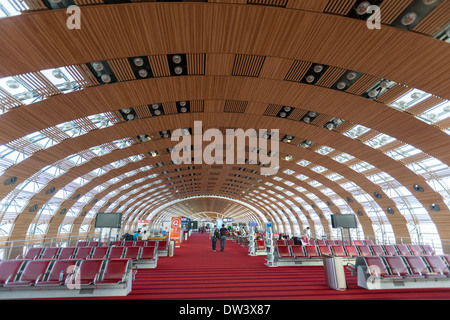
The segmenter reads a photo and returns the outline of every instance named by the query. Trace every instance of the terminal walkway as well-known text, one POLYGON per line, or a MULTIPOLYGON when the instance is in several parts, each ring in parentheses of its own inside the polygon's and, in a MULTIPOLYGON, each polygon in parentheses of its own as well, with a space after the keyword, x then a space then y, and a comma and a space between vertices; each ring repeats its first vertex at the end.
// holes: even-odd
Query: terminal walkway
POLYGON ((370 291, 356 286, 356 278, 347 273, 348 290, 344 291, 336 291, 327 286, 323 267, 319 266, 268 267, 264 265, 265 256, 249 256, 247 249, 240 246, 230 240, 226 242, 225 252, 212 251, 208 233, 193 233, 191 237, 176 249, 174 257, 159 257, 157 269, 138 270, 131 294, 117 299, 144 299, 191 300, 204 299, 213 300, 218 299, 237 300, 241 299, 250 300, 288 300, 293 299, 332 300, 411 299, 430 299, 435 300, 450 299, 450 289, 424 289, 416 290, 402 289, 370 291))

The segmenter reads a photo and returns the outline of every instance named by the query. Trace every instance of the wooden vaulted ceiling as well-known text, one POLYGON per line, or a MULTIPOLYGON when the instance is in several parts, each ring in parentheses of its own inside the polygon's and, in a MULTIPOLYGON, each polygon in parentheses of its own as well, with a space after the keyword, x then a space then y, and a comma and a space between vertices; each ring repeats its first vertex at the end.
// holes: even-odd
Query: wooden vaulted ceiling
MULTIPOLYGON (((412 192, 433 220, 442 239, 450 239, 450 212, 441 195, 428 186, 424 178, 407 168, 407 161, 398 161, 363 143, 382 132, 397 139, 380 151, 408 144, 448 165, 450 161, 449 136, 443 131, 450 127, 449 119, 430 125, 414 116, 449 97, 450 51, 447 43, 433 37, 449 24, 449 2, 443 1, 413 29, 409 31, 389 25, 414 1, 382 1, 382 29, 368 29, 365 21, 347 16, 358 1, 341 0, 299 1, 225 1, 137 2, 122 4, 76 2, 81 8, 81 29, 67 29, 66 22, 68 15, 65 10, 48 10, 42 5, 22 15, 0 19, 0 76, 31 75, 39 78, 39 70, 68 66, 83 79, 79 81, 81 90, 65 94, 47 87, 39 92, 45 99, 25 106, 10 97, 2 97, 8 111, 0 116, 0 145, 20 145, 22 137, 37 131, 46 132, 59 143, 47 149, 34 152, 30 157, 4 171, 1 178, 0 200, 13 192, 19 183, 32 177, 45 167, 62 161, 70 155, 86 153, 91 148, 122 139, 131 141, 130 147, 113 150, 104 156, 95 156, 47 183, 14 219, 15 226, 9 240, 24 239, 29 226, 37 218, 32 206, 43 207, 54 195, 48 188, 60 189, 75 179, 112 162, 142 153, 143 159, 109 171, 77 189, 55 211, 60 213, 70 209, 81 195, 113 178, 149 165, 154 168, 123 179, 101 191, 70 220, 74 236, 85 221, 85 215, 99 198, 107 201, 98 211, 119 211, 134 208, 125 218, 131 226, 137 218, 152 217, 155 221, 179 212, 195 217, 212 216, 218 212, 234 217, 235 221, 273 221, 278 224, 314 224, 309 211, 302 207, 300 214, 294 213, 294 222, 282 208, 290 206, 284 193, 275 188, 281 186, 309 204, 315 203, 303 193, 273 178, 260 175, 258 164, 211 165, 197 164, 172 165, 168 149, 177 143, 158 135, 162 131, 193 127, 194 120, 202 121, 204 130, 208 128, 279 129, 281 137, 288 135, 294 137, 290 143, 280 142, 280 168, 277 176, 305 189, 333 208, 333 201, 318 189, 284 172, 291 169, 321 183, 345 200, 358 217, 365 234, 373 235, 372 221, 350 192, 325 176, 334 172, 353 182, 370 196, 376 192, 381 196, 373 199, 382 209, 392 208, 395 213, 386 215, 396 236, 409 237, 406 221, 395 203, 382 188, 364 175, 332 159, 343 152, 373 165, 375 169, 387 173, 412 192), (115 125, 100 129, 93 129, 75 138, 69 138, 49 129, 61 123, 77 120, 89 128, 88 116, 105 113, 115 125), (415 87, 433 95, 406 113, 392 108, 388 104, 415 87), (89 74, 88 63, 106 60, 118 81, 105 85, 89 74), (153 77, 140 79, 132 73, 128 58, 147 57, 153 77), (182 53, 186 58, 186 74, 172 76, 167 56, 182 53), (375 100, 363 95, 383 79, 396 83, 375 100), (316 63, 327 67, 318 81, 311 85, 303 80, 309 69, 316 63), (344 90, 335 89, 335 84, 349 71, 357 72, 359 77, 344 90), (281 194, 286 198, 269 200, 270 206, 254 198, 253 190, 265 189, 259 193, 281 194), (342 133, 359 124, 372 129, 357 139, 348 138, 342 133), (296 164, 301 158, 328 170, 321 173, 296 164), (176 101, 189 101, 190 112, 181 114, 177 110, 176 101), (119 110, 132 108, 137 118, 127 122, 119 110), (322 127, 335 117, 344 121, 332 131, 322 127), (309 124, 299 120, 310 111, 321 114, 309 124), (151 104, 161 104, 165 114, 157 116, 151 113, 151 104), (315 152, 319 146, 327 146, 335 150, 326 156, 315 152), (280 118, 279 114, 286 105, 292 109, 286 118, 280 118), (306 140, 315 142, 311 148, 302 148, 298 145, 306 140), (141 178, 145 179, 125 189, 118 188, 141 178), (123 195, 128 196, 115 207, 108 207, 123 195), (150 141, 141 142, 138 137, 144 134, 152 137, 150 141), (231 198, 205 198, 190 196, 215 195, 231 198), (423 192, 412 191, 416 183, 424 188, 423 192), (430 209, 431 203, 440 206, 439 213, 430 209), (250 207, 235 203, 232 199, 248 203, 250 207), (295 161, 283 160, 286 155, 293 156, 295 161), (164 211, 157 209, 173 201, 164 211), (158 157, 148 155, 152 151, 158 151, 158 157), (129 192, 142 187, 137 194, 129 192), (150 179, 149 173, 159 173, 150 179)), ((60 224, 68 222, 64 214, 56 214, 49 219, 48 237, 56 237, 60 224)), ((325 230, 329 232, 329 220, 316 205, 314 210, 325 230)))

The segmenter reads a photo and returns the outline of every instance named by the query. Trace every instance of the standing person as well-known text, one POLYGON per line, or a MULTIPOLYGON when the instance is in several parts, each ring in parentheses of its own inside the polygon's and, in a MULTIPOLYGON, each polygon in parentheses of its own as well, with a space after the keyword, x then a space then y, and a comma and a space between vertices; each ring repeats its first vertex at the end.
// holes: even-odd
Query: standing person
POLYGON ((220 249, 223 253, 225 249, 225 244, 227 236, 227 230, 225 226, 222 226, 221 230, 220 228, 220 249))
POLYGON ((209 237, 212 241, 212 249, 215 253, 216 249, 216 247, 217 241, 219 237, 219 231, 216 227, 216 225, 215 224, 213 228, 211 228, 211 232, 209 233, 209 237))
POLYGON ((142 240, 147 240, 148 238, 147 230, 144 230, 142 237, 142 240))

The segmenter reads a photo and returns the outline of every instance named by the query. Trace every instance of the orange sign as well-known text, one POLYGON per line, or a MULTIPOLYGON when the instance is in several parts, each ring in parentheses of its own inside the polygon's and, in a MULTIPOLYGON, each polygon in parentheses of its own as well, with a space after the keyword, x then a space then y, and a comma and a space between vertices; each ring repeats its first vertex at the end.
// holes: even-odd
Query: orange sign
POLYGON ((175 240, 175 247, 180 247, 181 241, 181 217, 172 217, 171 220, 170 234, 169 239, 171 240, 175 240))

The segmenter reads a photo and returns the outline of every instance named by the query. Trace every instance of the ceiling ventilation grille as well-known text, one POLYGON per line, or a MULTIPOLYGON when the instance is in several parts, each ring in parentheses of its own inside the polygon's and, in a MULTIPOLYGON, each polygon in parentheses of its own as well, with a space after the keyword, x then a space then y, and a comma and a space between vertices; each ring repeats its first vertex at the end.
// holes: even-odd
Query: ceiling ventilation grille
POLYGON ((249 55, 239 55, 239 54, 235 56, 235 58, 232 73, 232 75, 237 76, 241 76, 258 77, 260 73, 265 60, 265 56, 249 55))

